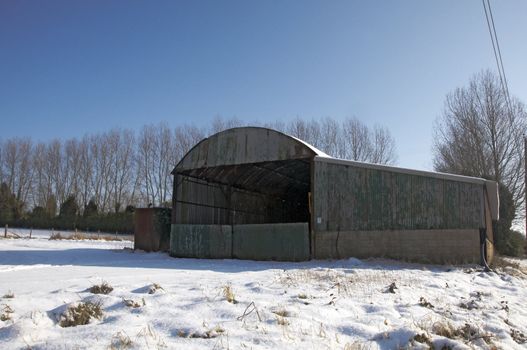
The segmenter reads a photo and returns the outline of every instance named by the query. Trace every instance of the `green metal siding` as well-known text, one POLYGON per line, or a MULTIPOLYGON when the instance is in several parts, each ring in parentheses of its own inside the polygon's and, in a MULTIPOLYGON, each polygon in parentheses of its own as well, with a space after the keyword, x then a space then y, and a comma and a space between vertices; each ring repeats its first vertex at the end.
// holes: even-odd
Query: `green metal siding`
POLYGON ((481 226, 482 218, 483 189, 481 184, 462 182, 432 177, 394 172, 319 161, 314 163, 314 213, 315 231, 346 231, 436 229, 476 229, 481 226))
POLYGON ((196 258, 230 258, 266 260, 300 261, 309 259, 309 239, 307 223, 281 223, 275 224, 227 225, 202 225, 172 224, 170 246, 170 255, 177 257, 196 258))
POLYGON ((173 224, 171 226, 170 255, 175 257, 200 258, 232 258, 232 226, 228 225, 193 225, 173 224))
POLYGON ((309 259, 309 248, 308 223, 281 223, 277 224, 233 225, 233 257, 241 259, 268 260, 291 261, 301 261, 309 259))

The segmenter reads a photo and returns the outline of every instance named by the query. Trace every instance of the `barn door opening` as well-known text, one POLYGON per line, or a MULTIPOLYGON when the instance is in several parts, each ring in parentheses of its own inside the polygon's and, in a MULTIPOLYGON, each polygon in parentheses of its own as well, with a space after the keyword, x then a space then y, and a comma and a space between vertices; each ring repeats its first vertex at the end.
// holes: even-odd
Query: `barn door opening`
POLYGON ((292 159, 286 160, 234 165, 207 167, 182 171, 175 174, 173 224, 180 226, 174 230, 178 233, 176 238, 180 247, 186 242, 190 242, 196 246, 188 249, 205 257, 212 257, 215 246, 222 247, 220 257, 225 257, 229 255, 227 247, 230 241, 230 257, 249 259, 304 260, 309 258, 309 225, 310 219, 309 200, 311 159, 292 159), (222 237, 219 242, 213 243, 212 238, 222 237), (211 251, 204 247, 212 244, 211 251), (206 254, 200 250, 207 250, 206 254))

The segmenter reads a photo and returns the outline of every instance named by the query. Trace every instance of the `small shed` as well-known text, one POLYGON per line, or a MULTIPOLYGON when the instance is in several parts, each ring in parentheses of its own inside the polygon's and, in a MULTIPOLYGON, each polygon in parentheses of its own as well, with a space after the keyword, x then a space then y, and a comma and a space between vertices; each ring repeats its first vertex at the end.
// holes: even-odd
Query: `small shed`
POLYGON ((171 210, 168 208, 158 208, 136 208, 134 214, 134 249, 138 249, 150 252, 153 251, 169 251, 170 233, 170 220, 171 210))
POLYGON ((256 127, 244 127, 225 130, 202 140, 183 157, 173 171, 174 183, 170 241, 170 254, 178 257, 292 260, 382 257, 437 263, 479 262, 483 253, 489 261, 493 254, 493 240, 492 221, 497 219, 498 211, 497 184, 484 179, 365 163, 332 158, 301 140, 271 129, 256 127))

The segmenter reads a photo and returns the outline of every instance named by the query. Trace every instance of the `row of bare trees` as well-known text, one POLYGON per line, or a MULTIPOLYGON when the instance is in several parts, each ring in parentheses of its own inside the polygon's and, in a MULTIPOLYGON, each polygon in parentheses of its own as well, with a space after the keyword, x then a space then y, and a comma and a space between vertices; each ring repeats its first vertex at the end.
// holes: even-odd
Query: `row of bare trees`
MULTIPOLYGON (((0 142, 0 183, 5 183, 21 205, 17 209, 18 215, 37 206, 42 208, 51 216, 55 215, 57 210, 69 197, 74 196, 81 211, 90 201, 102 212, 120 212, 127 206, 163 205, 170 202, 172 185, 171 170, 190 148, 206 136, 228 128, 247 125, 241 120, 216 118, 207 129, 188 125, 171 128, 165 123, 144 126, 137 132, 126 129, 113 129, 105 133, 64 140, 57 139, 47 142, 34 142, 29 138, 12 138, 0 142)), ((387 129, 377 126, 369 128, 357 119, 347 119, 343 121, 327 118, 320 120, 306 120, 297 118, 287 123, 278 122, 261 126, 274 128, 306 141, 325 152, 336 157, 392 165, 396 159, 394 140, 387 129)))

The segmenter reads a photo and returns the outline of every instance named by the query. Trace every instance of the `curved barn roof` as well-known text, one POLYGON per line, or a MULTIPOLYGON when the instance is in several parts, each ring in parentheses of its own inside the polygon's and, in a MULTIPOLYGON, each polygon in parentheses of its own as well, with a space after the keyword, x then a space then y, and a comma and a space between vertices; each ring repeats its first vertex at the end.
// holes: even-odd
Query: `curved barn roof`
POLYGON ((238 127, 219 132, 202 140, 187 153, 175 167, 174 172, 200 168, 244 164, 312 158, 316 156, 325 157, 330 157, 306 142, 278 131, 261 127, 238 127))
MULTIPOLYGON (((333 158, 309 144, 299 139, 281 132, 267 128, 259 127, 238 127, 219 132, 204 139, 197 144, 181 159, 172 172, 225 184, 234 185, 246 189, 264 191, 270 193, 299 193, 308 191, 310 180, 309 164, 312 160, 399 173, 438 178, 455 181, 474 183, 487 186, 491 201, 497 203, 497 185, 493 182, 478 178, 442 173, 402 168, 333 158)), ((497 205, 493 205, 491 209, 497 214, 497 205)))

